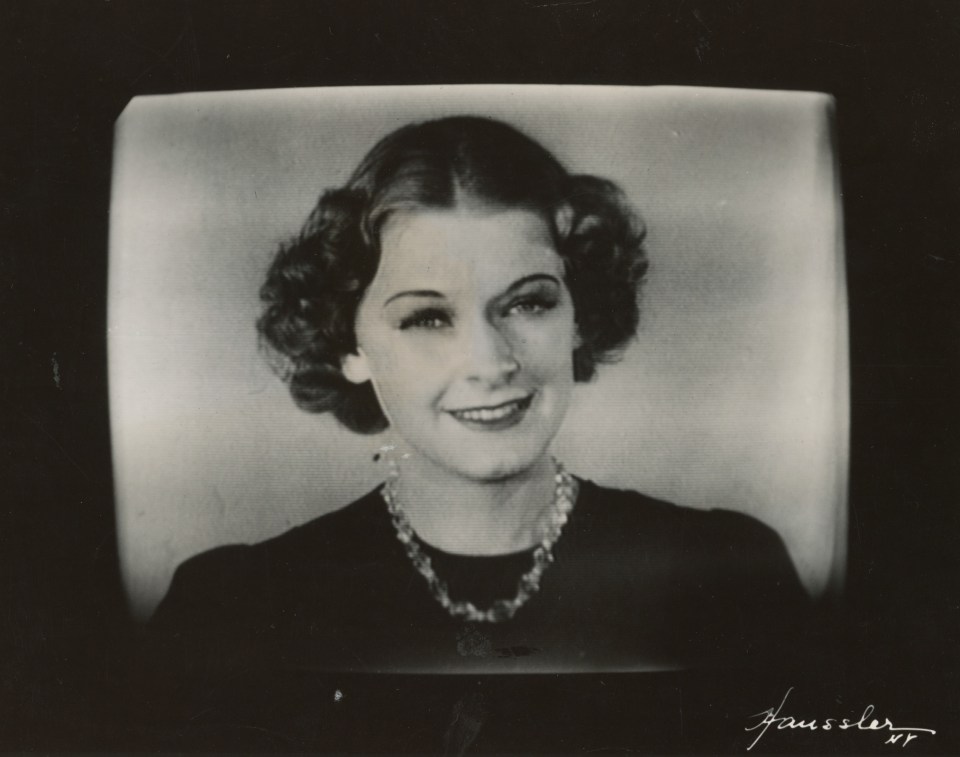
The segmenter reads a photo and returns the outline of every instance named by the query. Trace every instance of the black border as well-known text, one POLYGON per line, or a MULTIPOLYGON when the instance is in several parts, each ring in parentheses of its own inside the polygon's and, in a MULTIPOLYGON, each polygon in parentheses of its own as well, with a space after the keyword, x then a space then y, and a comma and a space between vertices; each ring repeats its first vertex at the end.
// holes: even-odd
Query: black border
MULTIPOLYGON (((3 580, 0 585, 0 749, 90 750, 180 748, 175 737, 138 728, 117 714, 134 635, 123 606, 114 533, 106 385, 106 252, 113 121, 136 94, 297 86, 434 83, 680 84, 825 91, 836 96, 850 291, 852 390, 851 524, 849 598, 837 624, 835 653, 805 671, 802 713, 855 715, 859 703, 874 703, 892 718, 939 729, 920 749, 946 753, 956 751, 959 590, 954 538, 958 531, 958 362, 960 347, 960 5, 950 2, 843 2, 524 0, 509 2, 311 2, 88 0, 66 2, 22 0, 0 6, 0 71, 3 103, 0 305, 5 372, 2 389, 4 495, 0 509, 3 580)), ((355 679, 353 721, 331 709, 324 749, 401 751, 442 749, 445 725, 458 702, 480 701, 480 748, 496 751, 743 751, 742 714, 756 701, 767 707, 794 681, 754 673, 724 678, 559 677, 481 680, 419 678, 355 679), (664 727, 662 738, 651 736, 654 719, 664 727), (356 734, 362 724, 372 731, 367 743, 356 734), (469 699, 477 686, 493 692, 469 699)), ((871 736, 803 739, 790 735, 763 743, 770 750, 876 752, 891 748, 871 736)), ((211 734, 203 748, 228 748, 211 734)), ((300 741, 262 748, 301 748, 300 741)))

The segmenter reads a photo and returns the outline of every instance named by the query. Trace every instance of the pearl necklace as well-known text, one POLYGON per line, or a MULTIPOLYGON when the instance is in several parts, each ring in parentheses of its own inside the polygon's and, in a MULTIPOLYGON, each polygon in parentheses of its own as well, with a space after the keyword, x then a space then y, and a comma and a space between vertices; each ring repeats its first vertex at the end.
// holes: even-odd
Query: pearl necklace
POLYGON ((554 560, 552 549, 559 538, 577 496, 577 485, 575 480, 555 459, 555 497, 545 535, 533 553, 533 567, 519 579, 516 597, 508 600, 496 600, 487 610, 481 610, 469 601, 454 602, 449 595, 446 583, 438 577, 432 566, 430 557, 426 555, 418 543, 414 530, 399 503, 396 491, 396 484, 399 478, 399 469, 392 457, 389 461, 390 471, 382 489, 382 495, 397 533, 397 538, 404 546, 407 555, 417 570, 425 579, 434 598, 454 617, 463 618, 472 622, 501 622, 511 619, 516 613, 539 589, 542 575, 554 560))

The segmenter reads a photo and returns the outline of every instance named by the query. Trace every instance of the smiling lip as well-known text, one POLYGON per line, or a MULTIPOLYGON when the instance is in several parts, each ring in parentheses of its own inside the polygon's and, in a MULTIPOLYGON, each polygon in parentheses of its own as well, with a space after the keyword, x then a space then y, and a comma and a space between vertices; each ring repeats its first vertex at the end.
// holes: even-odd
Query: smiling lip
POLYGON ((505 428, 514 425, 519 422, 530 405, 534 395, 530 394, 526 397, 492 406, 478 407, 460 410, 447 410, 449 414, 462 423, 471 427, 491 430, 505 428))

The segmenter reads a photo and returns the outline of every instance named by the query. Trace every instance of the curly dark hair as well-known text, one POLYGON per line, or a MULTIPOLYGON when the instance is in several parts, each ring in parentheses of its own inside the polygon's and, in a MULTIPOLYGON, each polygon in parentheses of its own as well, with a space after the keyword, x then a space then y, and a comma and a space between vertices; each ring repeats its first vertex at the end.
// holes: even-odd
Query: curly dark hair
POLYGON ((466 197, 496 207, 528 209, 541 215, 548 223, 564 267, 567 287, 571 293, 580 343, 573 355, 574 379, 588 382, 594 375, 598 363, 613 362, 635 333, 638 323, 638 288, 649 266, 643 246, 645 229, 614 182, 593 176, 570 174, 546 148, 505 123, 482 117, 457 116, 408 125, 387 135, 367 154, 344 187, 324 192, 298 235, 279 247, 260 292, 264 308, 257 324, 261 340, 299 407, 310 412, 332 412, 343 425, 359 433, 375 433, 388 426, 370 382, 358 385, 347 380, 341 371, 342 358, 357 349, 354 327, 357 308, 378 267, 381 229, 389 214, 400 209, 453 208, 466 197))

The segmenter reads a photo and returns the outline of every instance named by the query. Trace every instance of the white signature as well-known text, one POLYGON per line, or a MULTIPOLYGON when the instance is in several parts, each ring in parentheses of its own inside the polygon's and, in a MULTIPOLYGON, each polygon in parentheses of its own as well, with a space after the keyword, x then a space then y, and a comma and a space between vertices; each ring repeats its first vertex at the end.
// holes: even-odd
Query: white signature
POLYGON ((793 687, 787 691, 778 707, 765 710, 749 717, 761 718, 760 722, 745 728, 745 732, 760 730, 753 742, 747 747, 747 751, 751 750, 760 740, 771 726, 776 726, 776 730, 799 729, 814 731, 818 730, 829 731, 835 728, 841 730, 854 729, 868 731, 888 731, 888 737, 885 744, 905 746, 921 734, 935 735, 936 731, 928 728, 914 727, 895 727, 888 717, 881 722, 877 718, 870 719, 875 709, 872 704, 868 705, 858 720, 832 718, 804 720, 780 714, 793 687))

